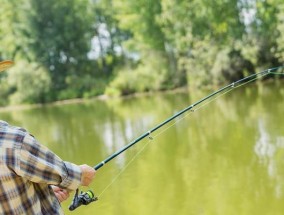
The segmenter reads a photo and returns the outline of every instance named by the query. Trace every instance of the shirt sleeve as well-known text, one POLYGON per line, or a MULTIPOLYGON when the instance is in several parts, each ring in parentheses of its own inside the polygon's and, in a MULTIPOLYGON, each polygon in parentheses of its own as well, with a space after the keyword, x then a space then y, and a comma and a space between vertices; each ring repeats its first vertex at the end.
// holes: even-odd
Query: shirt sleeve
POLYGON ((72 163, 64 161, 46 147, 38 143, 34 137, 28 134, 24 138, 19 150, 16 158, 17 164, 15 170, 18 175, 30 181, 37 183, 45 183, 51 185, 55 185, 72 190, 76 189, 80 186, 81 182, 81 171, 80 167, 72 163))

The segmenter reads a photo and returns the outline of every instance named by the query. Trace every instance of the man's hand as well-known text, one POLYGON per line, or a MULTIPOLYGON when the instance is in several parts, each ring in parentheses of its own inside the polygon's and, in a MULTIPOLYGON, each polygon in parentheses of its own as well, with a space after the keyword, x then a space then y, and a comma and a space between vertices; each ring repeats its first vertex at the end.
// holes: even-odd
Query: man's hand
POLYGON ((86 186, 88 186, 92 181, 94 177, 96 172, 93 167, 91 167, 85 164, 81 165, 80 166, 82 172, 81 181, 81 185, 86 186))
POLYGON ((57 198, 59 202, 62 202, 66 200, 69 196, 69 192, 65 189, 63 189, 59 187, 52 185, 51 188, 53 189, 54 193, 57 198))

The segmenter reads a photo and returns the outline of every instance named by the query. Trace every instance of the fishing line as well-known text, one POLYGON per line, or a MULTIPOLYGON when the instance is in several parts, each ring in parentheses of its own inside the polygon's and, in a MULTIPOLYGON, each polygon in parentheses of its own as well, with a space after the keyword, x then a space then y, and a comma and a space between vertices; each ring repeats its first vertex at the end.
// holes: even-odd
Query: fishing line
POLYGON ((153 141, 152 140, 148 140, 140 150, 126 163, 125 167, 122 168, 119 172, 113 179, 110 184, 106 186, 103 190, 98 196, 99 197, 101 197, 105 191, 109 188, 110 188, 111 185, 116 182, 116 181, 120 176, 128 167, 144 150, 149 144, 149 143, 153 141))
MULTIPOLYGON (((145 138, 148 137, 148 141, 143 146, 126 164, 124 168, 114 177, 110 184, 105 187, 99 196, 101 196, 119 177, 129 166, 145 149, 149 144, 151 142, 167 130, 178 123, 186 117, 198 110, 206 106, 210 103, 214 101, 233 90, 236 89, 256 80, 271 74, 276 75, 284 75, 284 72, 272 72, 279 69, 283 69, 284 65, 279 67, 271 68, 267 70, 257 73, 252 74, 248 76, 230 84, 210 94, 198 101, 193 104, 178 112, 139 137, 128 144, 95 166, 94 165, 94 169, 97 170, 104 166, 107 163, 131 147, 145 138), (159 129, 161 131, 152 136, 153 132, 159 129)), ((86 205, 98 199, 91 190, 83 192, 79 195, 79 190, 77 189, 74 197, 72 203, 69 208, 70 210, 74 210, 81 205, 86 205)))
POLYGON ((99 197, 101 197, 105 191, 109 188, 110 188, 111 185, 116 182, 116 181, 119 177, 130 165, 146 148, 149 144, 150 142, 154 142, 155 139, 167 130, 172 127, 179 122, 189 115, 192 112, 188 112, 188 113, 184 115, 184 116, 180 118, 170 125, 166 127, 154 136, 149 136, 149 138, 148 140, 138 152, 126 163, 125 167, 120 170, 118 174, 114 177, 110 184, 106 186, 103 190, 98 196, 99 197))
POLYGON ((150 143, 150 142, 154 142, 155 139, 167 130, 172 127, 176 124, 182 120, 190 114, 191 114, 189 111, 188 113, 184 115, 184 116, 180 118, 170 125, 166 127, 166 128, 162 130, 154 136, 149 136, 149 138, 148 140, 138 152, 126 163, 125 167, 121 169, 118 174, 114 177, 110 184, 106 186, 107 187, 103 189, 103 191, 98 195, 99 199, 107 189, 110 188, 111 185, 116 182, 116 181, 120 176, 130 165, 146 148, 150 143))
MULTIPOLYGON (((159 136, 175 125, 181 121, 185 118, 197 111, 206 106, 210 103, 217 100, 219 98, 223 96, 233 90, 248 84, 254 81, 266 76, 270 74, 269 70, 268 69, 266 73, 261 74, 250 80, 240 84, 239 83, 236 87, 232 82, 232 88, 230 88, 222 93, 211 98, 207 101, 200 105, 196 108, 191 110, 192 111, 185 113, 181 118, 181 116, 171 124, 160 130, 155 136, 150 136, 149 134, 149 139, 137 153, 132 157, 113 179, 103 190, 103 191, 97 196, 101 198, 101 197, 116 181, 122 174, 130 165, 146 148, 149 144, 151 142, 159 136)), ((271 72, 271 74, 282 74, 283 76, 283 73, 279 73, 271 72)))

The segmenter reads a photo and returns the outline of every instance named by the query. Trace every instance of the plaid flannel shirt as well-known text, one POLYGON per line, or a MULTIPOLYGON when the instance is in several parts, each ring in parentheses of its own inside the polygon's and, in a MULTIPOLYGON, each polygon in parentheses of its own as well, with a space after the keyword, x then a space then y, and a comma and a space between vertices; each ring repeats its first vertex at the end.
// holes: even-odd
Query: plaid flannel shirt
POLYGON ((0 214, 9 215, 23 214, 36 215, 42 214, 49 215, 63 214, 60 204, 55 195, 50 185, 56 185, 70 190, 74 190, 80 185, 81 173, 79 166, 62 160, 47 148, 37 142, 35 138, 22 128, 14 127, 9 125, 6 122, 0 121, 0 214))

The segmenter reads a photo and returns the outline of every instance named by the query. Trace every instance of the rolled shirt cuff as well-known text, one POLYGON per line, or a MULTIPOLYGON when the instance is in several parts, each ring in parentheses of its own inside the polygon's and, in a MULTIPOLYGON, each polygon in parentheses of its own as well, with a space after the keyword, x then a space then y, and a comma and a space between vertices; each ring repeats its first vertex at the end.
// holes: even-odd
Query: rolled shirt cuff
POLYGON ((67 174, 62 180, 62 181, 59 186, 72 190, 74 190, 78 188, 81 184, 81 178, 82 172, 79 166, 69 162, 65 161, 64 162, 66 168, 66 172, 67 174))

